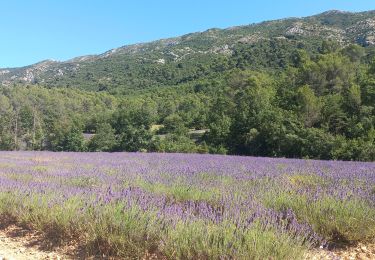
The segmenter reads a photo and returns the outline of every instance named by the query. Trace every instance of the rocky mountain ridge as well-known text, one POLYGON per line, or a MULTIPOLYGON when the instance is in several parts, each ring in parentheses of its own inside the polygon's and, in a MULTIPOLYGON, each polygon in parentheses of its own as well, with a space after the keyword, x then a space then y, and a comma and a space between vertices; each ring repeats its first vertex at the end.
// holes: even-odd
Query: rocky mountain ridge
MULTIPOLYGON (((288 42, 294 41, 305 42, 316 42, 325 39, 330 39, 338 42, 343 45, 354 43, 364 46, 370 46, 375 45, 375 11, 354 13, 332 10, 313 16, 302 18, 290 18, 265 22, 243 26, 238 26, 225 29, 210 29, 203 32, 193 33, 178 37, 160 40, 152 42, 129 45, 113 49, 99 55, 91 55, 79 57, 63 62, 48 60, 32 65, 20 68, 10 68, 0 69, 0 85, 5 86, 15 84, 37 84, 49 86, 79 86, 83 80, 87 80, 89 88, 96 90, 105 84, 120 84, 131 85, 134 77, 142 78, 144 67, 153 66, 152 71, 164 66, 181 66, 185 63, 192 63, 199 64, 202 59, 207 60, 234 55, 236 45, 253 45, 259 42, 273 40, 288 42), (129 66, 136 68, 128 74, 129 66)), ((149 85, 156 84, 156 81, 149 80, 141 84, 149 85)), ((150 79, 153 73, 148 72, 150 79)))

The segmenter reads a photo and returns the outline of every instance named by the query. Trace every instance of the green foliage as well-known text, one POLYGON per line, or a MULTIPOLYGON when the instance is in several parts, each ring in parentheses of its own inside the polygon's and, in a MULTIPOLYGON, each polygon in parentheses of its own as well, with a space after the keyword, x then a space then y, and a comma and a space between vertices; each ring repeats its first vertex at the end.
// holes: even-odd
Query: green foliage
POLYGON ((269 194, 265 196, 264 203, 268 206, 280 211, 290 209, 292 209, 300 220, 308 222, 312 225, 316 232, 323 235, 329 240, 344 243, 371 240, 375 235, 375 231, 372 227, 375 225, 375 221, 374 217, 375 213, 374 209, 369 205, 362 201, 354 200, 338 200, 329 196, 325 196, 313 202, 308 200, 305 196, 291 192, 283 192, 276 194, 269 194))
POLYGON ((191 223, 187 223, 181 222, 177 224, 174 230, 170 230, 168 234, 168 241, 172 241, 165 246, 166 253, 170 258, 176 257, 179 259, 203 259, 201 258, 216 259, 226 257, 230 258, 230 255, 234 255, 239 259, 256 259, 258 260, 267 258, 284 259, 298 259, 302 257, 307 248, 294 239, 287 235, 272 229, 266 230, 256 223, 249 228, 237 233, 235 226, 231 223, 222 223, 219 225, 212 225, 198 221, 191 223), (229 254, 227 249, 235 251, 229 254), (176 248, 178 249, 176 256, 176 248))
POLYGON ((301 77, 301 83, 310 85, 318 95, 332 94, 337 93, 341 93, 342 90, 347 87, 351 84, 355 75, 355 69, 354 64, 350 62, 348 58, 337 53, 328 53, 328 54, 320 56, 316 62, 312 61, 306 63, 303 67, 303 77, 301 77))
POLYGON ((322 43, 321 47, 319 48, 319 52, 322 54, 327 54, 336 52, 338 50, 340 46, 338 42, 331 40, 324 40, 322 43))
POLYGON ((178 135, 187 135, 188 131, 188 129, 185 125, 183 119, 177 114, 172 114, 164 118, 163 123, 164 127, 162 130, 162 132, 166 133, 170 133, 178 135))
POLYGON ((113 151, 117 144, 117 142, 115 132, 111 125, 107 123, 98 126, 97 130, 94 137, 89 141, 88 145, 88 149, 91 151, 99 152, 101 151, 106 152, 113 151))
MULTIPOLYGON (((232 55, 193 54, 175 64, 172 58, 164 63, 126 63, 118 57, 112 65, 107 59, 90 65, 92 70, 102 70, 105 74, 112 73, 120 67, 126 71, 123 78, 109 84, 103 83, 99 93, 74 90, 70 88, 54 88, 13 86, 0 89, 0 150, 28 150, 81 151, 86 149, 82 136, 83 132, 95 135, 87 144, 90 151, 137 151, 223 153, 262 156, 300 157, 321 159, 374 160, 375 88, 375 63, 371 61, 371 48, 352 45, 342 48, 335 42, 285 40, 279 39, 234 44, 232 55), (203 130, 204 136, 188 134, 195 130, 203 130), (133 82, 135 87, 132 91, 125 91, 133 82), (160 125, 156 132, 152 125, 160 125), (109 90, 113 95, 105 93, 105 89, 109 90)), ((89 86, 102 72, 94 71, 90 74, 81 75, 86 81, 77 81, 79 87, 89 86)), ((200 42, 198 35, 192 35, 194 39, 208 49, 211 40, 200 42)), ((220 35, 220 31, 206 32, 220 35)))
POLYGON ((66 130, 64 129, 60 131, 56 137, 55 135, 54 141, 53 139, 54 144, 53 148, 57 151, 67 151, 80 152, 85 151, 86 146, 85 145, 85 141, 82 132, 82 130, 72 125, 71 129, 66 130))
POLYGON ((360 46, 355 44, 352 44, 347 47, 343 49, 342 48, 342 53, 348 57, 351 61, 352 62, 360 62, 363 57, 365 56, 366 52, 364 48, 360 46))
POLYGON ((122 129, 121 132, 118 137, 118 143, 116 149, 116 150, 121 151, 127 151, 131 152, 142 151, 148 151, 150 147, 152 136, 149 130, 145 129, 144 126, 136 127, 130 125, 122 129))
POLYGON ((317 123, 317 121, 319 121, 321 114, 320 116, 321 104, 319 98, 315 96, 315 95, 311 88, 307 85, 300 87, 297 91, 297 96, 299 105, 300 105, 299 109, 302 113, 302 118, 303 116, 305 126, 310 127, 317 123))
POLYGON ((161 137, 156 138, 153 142, 153 146, 152 150, 158 152, 180 152, 185 153, 208 152, 203 148, 205 147, 199 147, 193 140, 188 137, 183 135, 169 134, 168 135, 161 137))
MULTIPOLYGON (((220 103, 214 102, 208 119, 210 131, 206 136, 206 140, 215 152, 221 147, 228 149, 230 153, 239 154, 271 156, 304 157, 324 159, 365 160, 374 160, 374 148, 372 140, 367 137, 374 127, 374 105, 367 102, 370 95, 366 96, 362 93, 371 93, 372 84, 364 72, 366 65, 356 66, 362 59, 349 59, 343 55, 348 49, 340 51, 329 44, 324 42, 322 54, 310 57, 305 51, 295 51, 291 67, 275 76, 265 73, 250 71, 236 72, 229 75, 228 86, 219 96, 220 103), (366 152, 367 156, 359 147, 366 152)), ((358 49, 352 46, 352 50, 358 49)))

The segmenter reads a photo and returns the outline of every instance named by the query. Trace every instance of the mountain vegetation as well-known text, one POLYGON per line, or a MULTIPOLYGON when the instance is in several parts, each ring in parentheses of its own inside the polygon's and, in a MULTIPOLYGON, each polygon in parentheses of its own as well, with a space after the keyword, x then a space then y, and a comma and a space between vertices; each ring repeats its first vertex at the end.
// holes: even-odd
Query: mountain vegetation
POLYGON ((211 29, 207 31, 159 41, 122 47, 100 55, 80 57, 66 62, 46 61, 23 68, 0 69, 0 150, 103 151, 136 151, 213 153, 264 156, 375 161, 375 12, 351 13, 331 11, 311 17, 286 19, 224 29, 211 29))

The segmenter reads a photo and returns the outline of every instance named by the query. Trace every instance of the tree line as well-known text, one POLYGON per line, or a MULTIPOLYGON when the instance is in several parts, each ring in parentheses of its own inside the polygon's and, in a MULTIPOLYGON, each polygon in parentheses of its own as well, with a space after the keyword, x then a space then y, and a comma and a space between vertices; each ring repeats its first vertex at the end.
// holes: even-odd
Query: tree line
MULTIPOLYGON (((230 60, 218 60, 214 67, 219 71, 223 64, 232 64, 220 73, 175 85, 151 88, 126 95, 84 91, 70 88, 47 88, 39 86, 23 86, 1 87, 0 92, 0 150, 98 151, 143 151, 166 152, 191 152, 304 158, 375 161, 375 64, 368 49, 353 44, 343 48, 333 41, 324 41, 315 52, 299 48, 288 49, 288 58, 282 60, 278 69, 261 69, 252 67, 250 51, 243 48, 230 60), (204 134, 193 138, 190 129, 207 129, 204 134), (90 134, 90 139, 85 139, 83 133, 90 134)), ((273 55, 280 56, 276 48, 273 55)))

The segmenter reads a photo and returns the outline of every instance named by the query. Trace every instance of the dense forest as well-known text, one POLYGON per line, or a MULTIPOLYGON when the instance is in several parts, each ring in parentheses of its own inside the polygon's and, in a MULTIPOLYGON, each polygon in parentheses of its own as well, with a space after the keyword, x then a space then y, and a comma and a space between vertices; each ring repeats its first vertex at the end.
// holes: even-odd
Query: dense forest
POLYGON ((138 89, 127 94, 102 86, 101 91, 80 90, 70 87, 48 87, 37 84, 16 84, 0 87, 0 150, 105 151, 191 152, 283 157, 375 161, 375 55, 374 48, 351 44, 344 46, 333 40, 326 40, 310 45, 302 45, 297 41, 275 39, 252 44, 237 44, 232 55, 222 56, 199 63, 177 63, 162 67, 144 68, 153 73, 150 77, 164 83, 158 87, 138 89))

